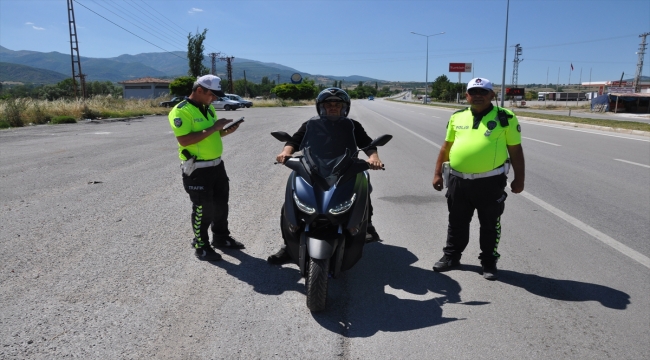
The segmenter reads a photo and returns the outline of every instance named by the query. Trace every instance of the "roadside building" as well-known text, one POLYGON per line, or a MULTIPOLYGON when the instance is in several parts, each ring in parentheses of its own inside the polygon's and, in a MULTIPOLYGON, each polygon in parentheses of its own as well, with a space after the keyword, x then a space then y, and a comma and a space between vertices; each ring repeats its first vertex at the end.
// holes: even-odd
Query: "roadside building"
POLYGON ((142 99, 155 98, 169 94, 169 85, 172 81, 148 77, 143 78, 128 80, 122 82, 118 82, 123 88, 123 98, 138 98, 142 99))

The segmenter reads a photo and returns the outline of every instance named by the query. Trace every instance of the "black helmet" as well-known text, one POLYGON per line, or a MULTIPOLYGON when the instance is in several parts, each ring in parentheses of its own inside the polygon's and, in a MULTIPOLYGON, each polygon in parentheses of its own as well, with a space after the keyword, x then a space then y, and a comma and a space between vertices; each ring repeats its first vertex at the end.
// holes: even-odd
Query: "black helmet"
POLYGON ((343 107, 342 107, 340 116, 346 117, 350 110, 351 101, 349 96, 344 90, 335 87, 331 87, 324 90, 320 92, 316 99, 316 108, 319 115, 325 115, 326 113, 322 103, 327 102, 331 102, 336 101, 345 103, 343 107))

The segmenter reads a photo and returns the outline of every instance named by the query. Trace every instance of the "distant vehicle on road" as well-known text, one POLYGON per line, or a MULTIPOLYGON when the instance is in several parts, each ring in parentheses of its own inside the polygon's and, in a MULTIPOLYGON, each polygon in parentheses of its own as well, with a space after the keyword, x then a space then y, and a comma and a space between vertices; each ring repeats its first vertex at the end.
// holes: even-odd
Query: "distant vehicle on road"
POLYGON ((159 106, 163 107, 167 107, 167 108, 175 106, 175 105, 184 100, 184 97, 173 97, 171 100, 162 102, 159 103, 159 106))
POLYGON ((240 103, 240 107, 245 108, 243 107, 249 108, 254 105, 253 104, 251 101, 246 100, 242 98, 238 95, 234 94, 226 94, 226 97, 229 99, 240 103))
POLYGON ((212 102, 212 104, 215 108, 216 109, 223 109, 227 111, 231 110, 235 110, 239 108, 240 107, 240 103, 229 99, 226 97, 222 97, 212 102))
POLYGON ((374 100, 374 95, 373 97, 372 95, 368 97, 368 100, 374 100))

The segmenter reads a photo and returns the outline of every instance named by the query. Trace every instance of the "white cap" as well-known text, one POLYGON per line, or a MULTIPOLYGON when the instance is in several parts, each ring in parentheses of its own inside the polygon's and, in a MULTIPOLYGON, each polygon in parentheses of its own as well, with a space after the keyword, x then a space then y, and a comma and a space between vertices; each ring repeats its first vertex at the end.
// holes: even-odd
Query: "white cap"
POLYGON ((198 78, 196 82, 199 85, 210 90, 217 96, 222 97, 226 94, 222 91, 220 83, 221 79, 214 75, 205 75, 198 78))
POLYGON ((488 79, 482 78, 475 78, 471 80, 470 80, 468 84, 467 89, 468 90, 472 88, 483 88, 492 91, 493 89, 492 84, 488 79))

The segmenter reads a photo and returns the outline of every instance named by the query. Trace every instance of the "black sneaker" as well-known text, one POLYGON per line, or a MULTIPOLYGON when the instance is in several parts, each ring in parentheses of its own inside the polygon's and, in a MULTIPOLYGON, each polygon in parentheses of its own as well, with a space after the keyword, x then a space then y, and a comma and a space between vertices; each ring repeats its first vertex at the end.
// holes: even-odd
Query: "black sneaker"
POLYGON ((203 246, 205 247, 195 248, 195 254, 196 258, 202 261, 218 261, 222 259, 221 255, 217 253, 209 246, 203 246))
POLYGON ((448 255, 444 255, 439 261, 434 264, 433 269, 433 270, 437 272, 441 272, 449 270, 454 267, 456 267, 460 265, 460 261, 451 257, 448 255))
POLYGON ((283 246, 277 253, 272 255, 267 258, 267 262, 271 264, 278 265, 280 265, 288 263, 292 261, 291 257, 287 250, 285 246, 283 246))
POLYGON ((372 224, 368 224, 366 233, 365 242, 369 243, 377 241, 381 241, 377 232, 375 228, 372 224))
POLYGON ((216 239, 214 239, 211 243, 213 247, 218 248, 242 249, 244 249, 245 245, 237 241, 232 237, 230 236, 226 236, 228 237, 223 237, 216 239))
POLYGON ((483 272, 483 277, 488 280, 494 280, 498 279, 498 277, 496 263, 484 263, 486 264, 482 264, 483 272))

